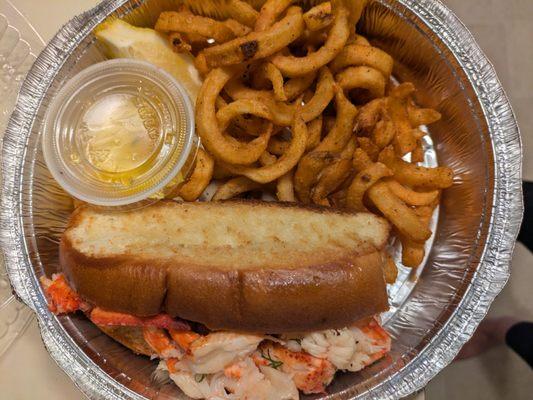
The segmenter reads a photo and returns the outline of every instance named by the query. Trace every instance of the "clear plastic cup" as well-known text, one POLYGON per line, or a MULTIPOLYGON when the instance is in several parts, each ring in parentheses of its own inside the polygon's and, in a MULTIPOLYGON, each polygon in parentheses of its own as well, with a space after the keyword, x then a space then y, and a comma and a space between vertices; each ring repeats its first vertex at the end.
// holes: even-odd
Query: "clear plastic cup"
POLYGON ((65 84, 52 101, 46 113, 42 143, 45 161, 52 175, 65 191, 80 200, 100 206, 123 206, 149 199, 161 198, 187 176, 193 163, 198 144, 194 130, 193 109, 186 90, 170 75, 161 69, 147 62, 130 59, 117 59, 99 63, 88 67, 65 84))

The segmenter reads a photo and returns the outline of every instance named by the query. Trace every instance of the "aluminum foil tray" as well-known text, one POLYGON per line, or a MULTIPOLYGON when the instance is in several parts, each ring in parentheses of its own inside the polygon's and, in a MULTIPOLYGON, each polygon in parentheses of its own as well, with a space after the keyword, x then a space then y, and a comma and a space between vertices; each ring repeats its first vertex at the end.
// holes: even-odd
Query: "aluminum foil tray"
MULTIPOLYGON (((519 132, 511 107, 493 68, 468 31, 452 12, 437 0, 373 0, 365 12, 358 29, 396 59, 395 76, 402 81, 413 81, 419 90, 416 101, 423 106, 437 108, 443 115, 442 120, 431 127, 431 140, 426 143, 426 163, 433 164, 437 161, 453 168, 456 174, 453 187, 445 191, 435 223, 436 230, 427 260, 417 274, 411 275, 403 269, 400 281, 389 290, 392 309, 386 316, 385 327, 393 337, 393 348, 389 356, 358 374, 339 374, 322 399, 388 399, 403 397, 421 388, 453 359, 461 347, 470 337, 509 277, 509 265, 522 214, 521 177, 521 150, 519 132)), ((4 183, 2 191, 1 232, 6 265, 12 285, 18 297, 34 311, 40 324, 43 340, 52 357, 86 395, 95 399, 184 399, 184 395, 171 383, 159 386, 150 379, 156 363, 132 353, 104 335, 81 315, 55 317, 48 310, 37 278, 58 270, 58 240, 72 207, 71 199, 54 183, 43 162, 40 144, 43 116, 53 96, 67 79, 84 68, 104 58, 91 32, 105 17, 122 17, 139 26, 152 26, 160 11, 175 7, 177 2, 168 0, 106 0, 95 8, 75 18, 62 28, 37 59, 23 85, 3 143, 3 163, 4 183)), ((203 1, 195 3, 205 9, 203 1)))

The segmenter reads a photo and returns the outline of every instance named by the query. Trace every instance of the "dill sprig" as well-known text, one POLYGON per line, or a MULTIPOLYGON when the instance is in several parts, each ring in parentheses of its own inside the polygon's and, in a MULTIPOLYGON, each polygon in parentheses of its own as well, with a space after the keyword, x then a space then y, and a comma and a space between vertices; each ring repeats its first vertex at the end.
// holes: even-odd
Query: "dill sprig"
POLYGON ((260 353, 262 358, 268 361, 269 363, 269 365, 268 366, 272 368, 277 369, 283 365, 283 362, 278 360, 274 360, 270 354, 270 350, 267 350, 267 354, 265 355, 262 350, 260 353))

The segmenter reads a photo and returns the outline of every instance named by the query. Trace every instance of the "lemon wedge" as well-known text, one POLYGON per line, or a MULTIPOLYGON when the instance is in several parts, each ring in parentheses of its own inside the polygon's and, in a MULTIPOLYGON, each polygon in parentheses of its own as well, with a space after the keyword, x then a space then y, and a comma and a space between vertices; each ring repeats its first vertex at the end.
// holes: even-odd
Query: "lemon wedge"
POLYGON ((136 27, 118 19, 103 21, 95 30, 94 33, 97 39, 103 46, 108 58, 130 58, 147 61, 165 70, 184 86, 194 104, 197 94, 202 82, 198 72, 193 63, 193 58, 187 54, 179 54, 174 52, 170 44, 164 35, 152 29, 136 27))

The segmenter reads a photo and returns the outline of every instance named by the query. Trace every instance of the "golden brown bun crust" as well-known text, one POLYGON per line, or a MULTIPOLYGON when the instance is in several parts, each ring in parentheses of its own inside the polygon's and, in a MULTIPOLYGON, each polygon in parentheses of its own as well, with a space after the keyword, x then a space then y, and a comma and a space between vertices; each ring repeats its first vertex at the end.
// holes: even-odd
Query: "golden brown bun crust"
MULTIPOLYGON (((231 268, 196 264, 177 256, 173 258, 149 258, 127 254, 104 257, 82 254, 71 242, 69 231, 81 223, 84 218, 93 218, 96 211, 82 207, 73 216, 60 244, 60 262, 71 283, 81 296, 102 308, 146 317, 163 311, 170 315, 201 323, 212 329, 222 329, 274 333, 344 327, 362 318, 382 312, 388 309, 386 288, 382 270, 381 248, 365 244, 351 249, 319 248, 316 256, 300 249, 292 254, 288 248, 287 267, 280 266, 278 255, 272 265, 265 258, 265 268, 231 268)), ((155 207, 164 208, 156 212, 180 212, 180 204, 161 202, 155 207)), ((309 213, 336 214, 328 209, 314 210, 310 208, 309 213)), ((384 245, 389 227, 383 238, 378 241, 384 245)), ((287 206, 267 206, 275 208, 287 206)), ((189 211, 192 203, 188 203, 189 211)))
POLYGON ((143 336, 143 328, 138 327, 116 326, 106 326, 98 325, 96 326, 107 335, 131 350, 135 353, 148 356, 152 356, 154 353, 146 342, 143 336))

